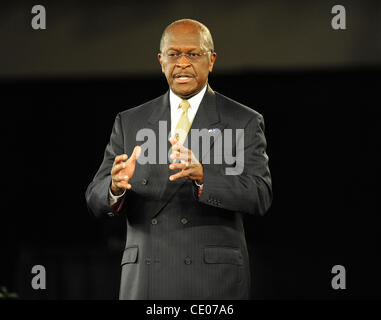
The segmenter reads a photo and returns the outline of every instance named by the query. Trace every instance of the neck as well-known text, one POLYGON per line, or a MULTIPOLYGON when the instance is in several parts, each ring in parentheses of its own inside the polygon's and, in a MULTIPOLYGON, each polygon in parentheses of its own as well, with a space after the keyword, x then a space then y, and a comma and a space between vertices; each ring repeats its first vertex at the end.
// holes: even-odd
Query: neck
POLYGON ((191 93, 190 93, 186 95, 183 95, 175 93, 177 96, 183 99, 188 100, 199 93, 200 92, 204 89, 206 84, 199 90, 191 93))

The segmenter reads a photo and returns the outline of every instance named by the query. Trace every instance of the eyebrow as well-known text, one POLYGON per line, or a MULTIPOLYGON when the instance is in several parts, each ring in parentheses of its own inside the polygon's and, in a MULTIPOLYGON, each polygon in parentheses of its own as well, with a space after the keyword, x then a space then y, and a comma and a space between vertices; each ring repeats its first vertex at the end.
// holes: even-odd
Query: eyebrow
MULTIPOLYGON (((186 51, 198 50, 200 49, 201 51, 201 48, 197 47, 189 47, 184 50, 186 51)), ((169 47, 167 50, 181 51, 182 50, 177 47, 169 47)))

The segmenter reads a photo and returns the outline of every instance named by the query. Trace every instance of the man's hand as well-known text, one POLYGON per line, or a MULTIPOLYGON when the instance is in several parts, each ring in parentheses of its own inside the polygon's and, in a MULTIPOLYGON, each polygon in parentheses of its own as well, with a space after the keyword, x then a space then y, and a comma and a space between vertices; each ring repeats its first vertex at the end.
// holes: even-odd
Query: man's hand
POLYGON ((136 161, 139 157, 141 152, 141 147, 136 145, 131 156, 128 160, 127 154, 124 154, 116 156, 114 162, 111 172, 112 182, 110 187, 111 191, 114 195, 121 195, 126 189, 130 189, 133 187, 129 183, 129 181, 134 174, 136 161))
POLYGON ((181 171, 169 177, 170 182, 180 178, 185 178, 197 181, 197 183, 202 184, 204 181, 204 173, 202 164, 198 161, 191 150, 184 147, 182 144, 178 143, 176 139, 170 137, 170 142, 172 146, 172 152, 170 156, 171 160, 174 162, 179 159, 182 163, 173 163, 168 166, 172 170, 181 170, 181 171))

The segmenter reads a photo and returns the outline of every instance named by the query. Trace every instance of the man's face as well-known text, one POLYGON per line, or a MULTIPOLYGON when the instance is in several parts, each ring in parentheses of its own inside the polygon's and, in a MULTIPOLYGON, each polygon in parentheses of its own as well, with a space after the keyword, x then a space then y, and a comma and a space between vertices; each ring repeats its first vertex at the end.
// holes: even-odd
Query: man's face
POLYGON ((200 56, 196 60, 190 61, 183 55, 176 61, 172 61, 165 55, 169 53, 203 53, 207 52, 200 30, 196 26, 188 24, 180 24, 174 26, 168 31, 164 41, 163 52, 158 57, 162 70, 166 77, 170 87, 175 94, 183 98, 189 98, 201 91, 207 82, 208 78, 208 74, 212 71, 214 62, 216 58, 216 53, 211 53, 200 56))

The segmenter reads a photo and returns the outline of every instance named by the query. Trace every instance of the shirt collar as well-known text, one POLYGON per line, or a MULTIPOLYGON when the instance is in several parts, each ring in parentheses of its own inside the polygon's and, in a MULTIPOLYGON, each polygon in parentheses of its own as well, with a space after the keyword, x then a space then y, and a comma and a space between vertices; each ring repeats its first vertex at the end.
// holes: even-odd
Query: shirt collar
MULTIPOLYGON (((189 99, 188 100, 191 109, 193 110, 197 110, 202 100, 207 88, 207 83, 202 90, 194 96, 189 99)), ((178 96, 170 89, 170 103, 171 109, 173 108, 177 109, 180 103, 183 99, 178 96)))

